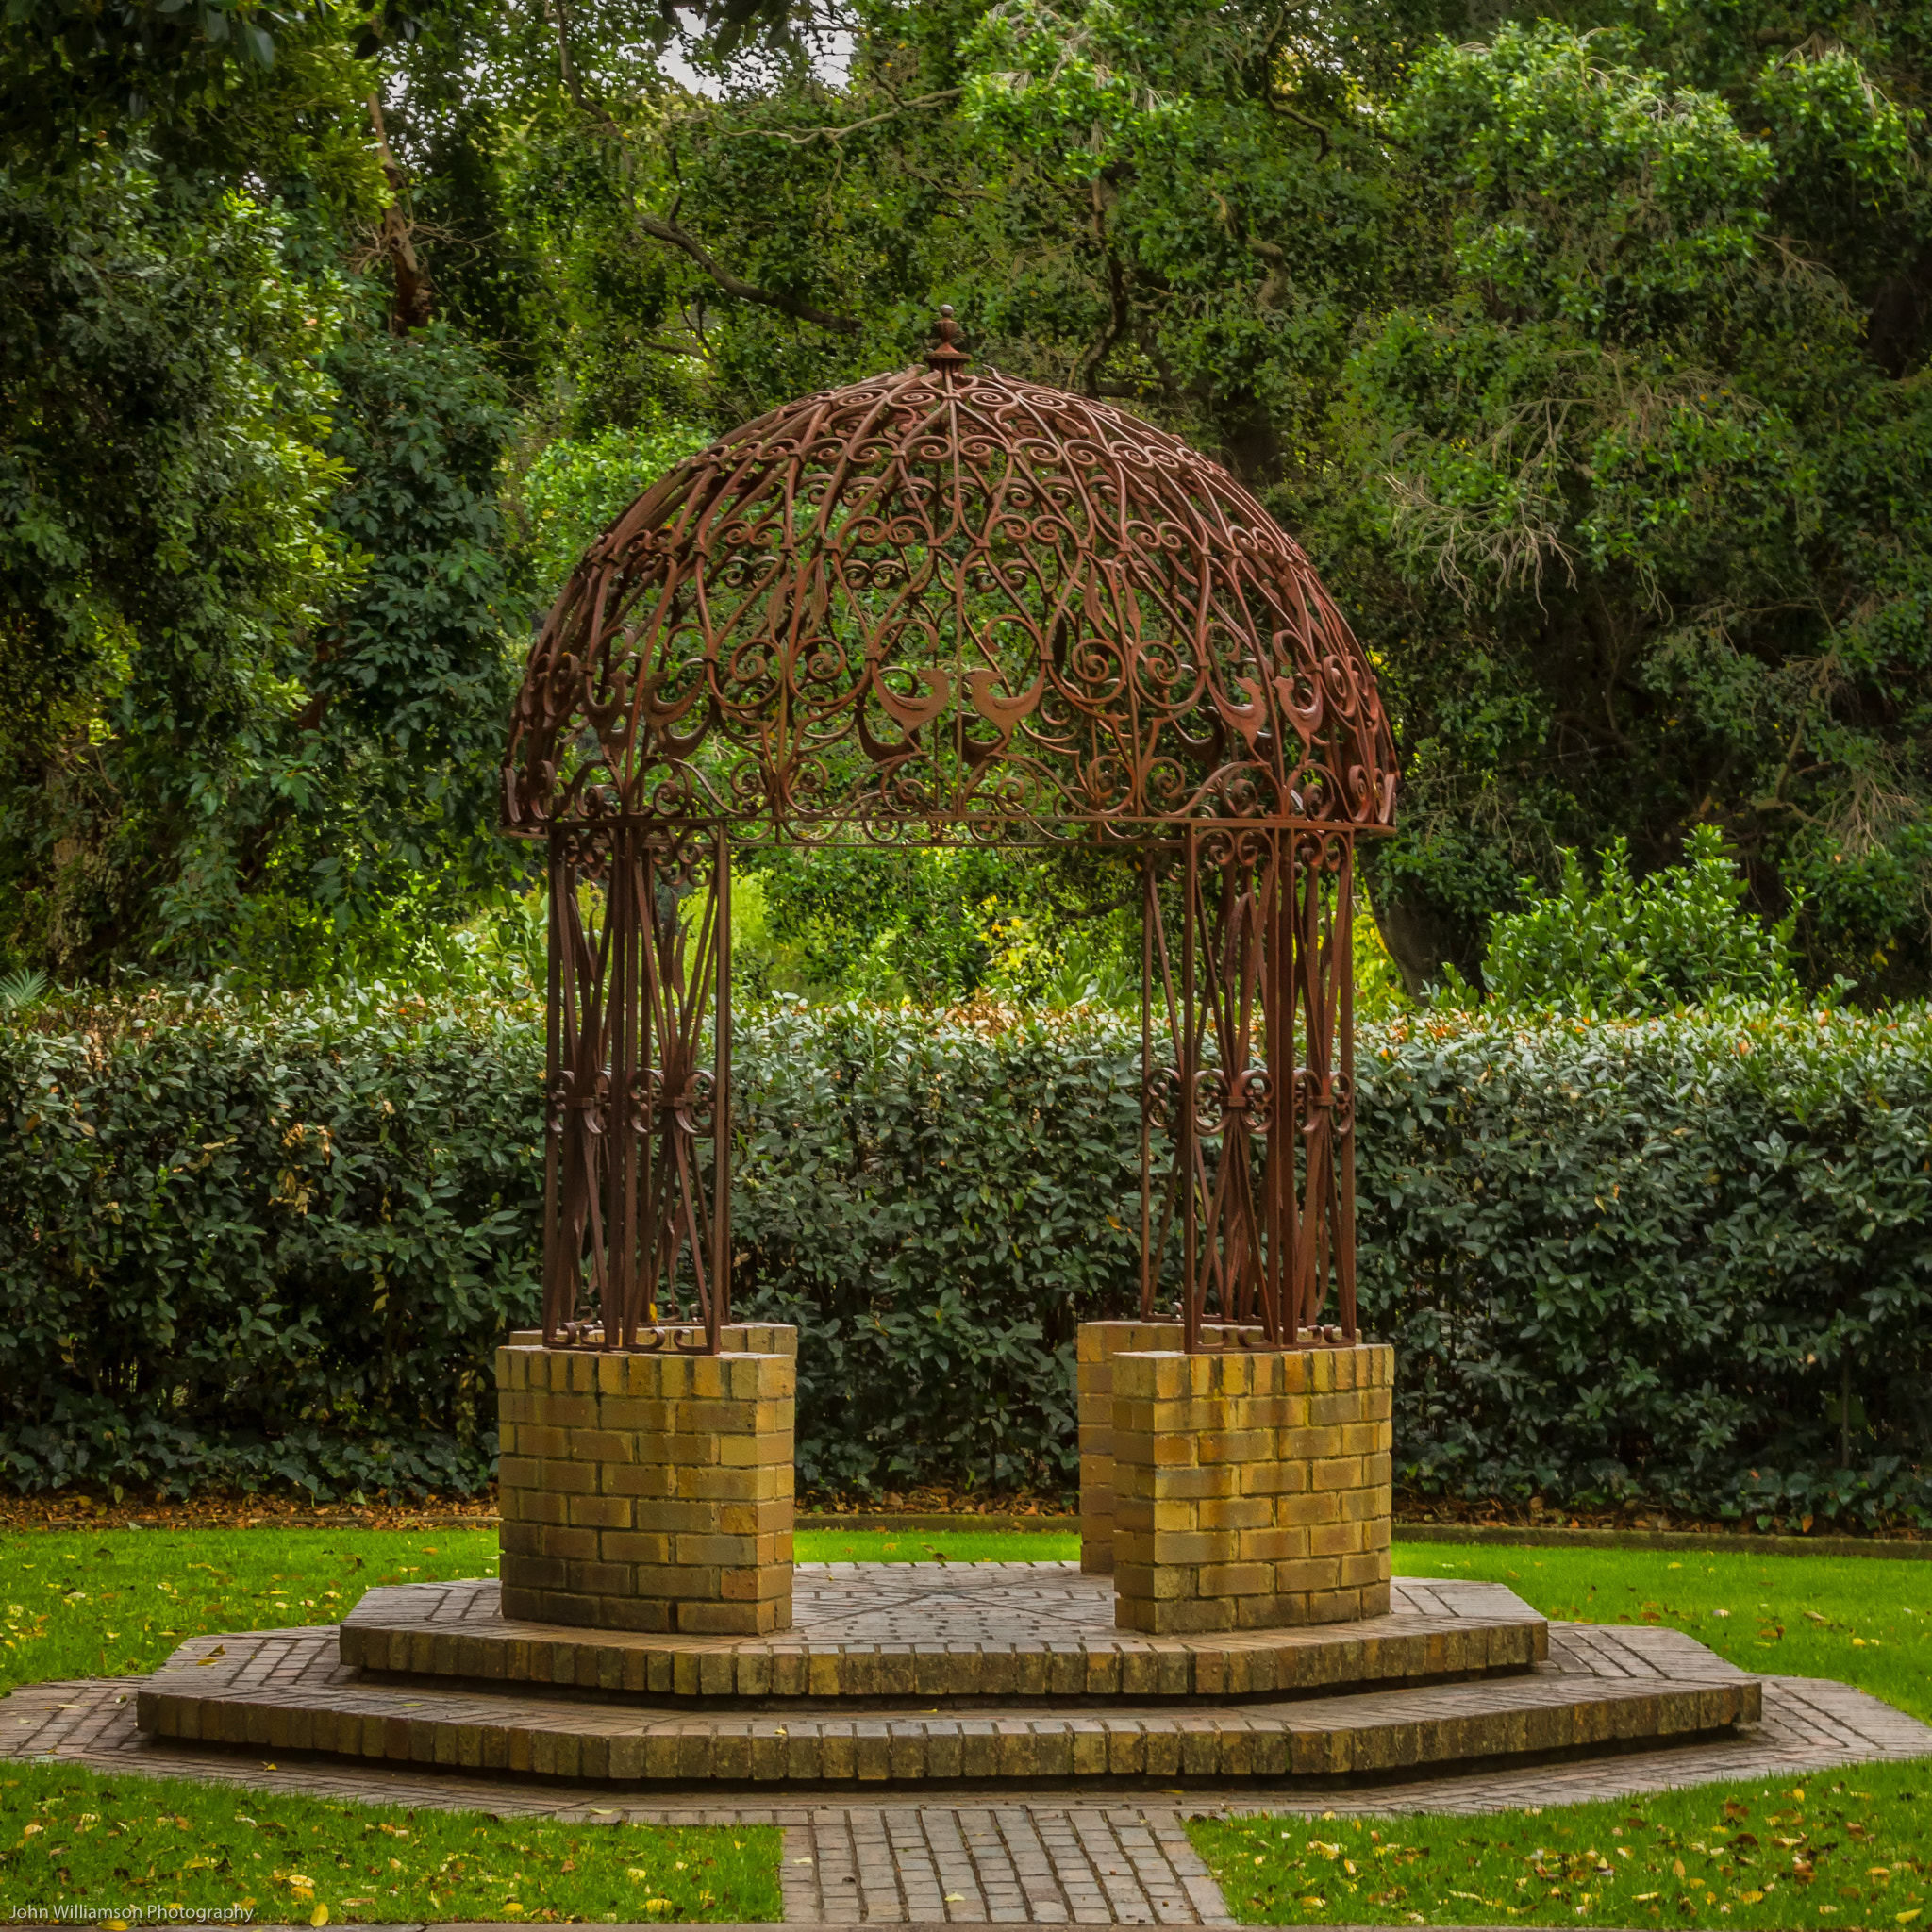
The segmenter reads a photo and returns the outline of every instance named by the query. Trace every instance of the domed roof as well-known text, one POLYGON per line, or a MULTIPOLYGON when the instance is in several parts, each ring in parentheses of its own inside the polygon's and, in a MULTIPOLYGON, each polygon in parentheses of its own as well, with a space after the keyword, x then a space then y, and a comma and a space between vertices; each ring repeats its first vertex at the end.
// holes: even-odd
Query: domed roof
POLYGON ((845 825, 873 840, 1011 841, 1158 838, 1185 821, 1273 819, 1379 828, 1393 824, 1394 752, 1371 668, 1303 553, 1231 475, 1171 436, 1104 404, 968 366, 948 315, 926 362, 786 405, 678 464, 614 521, 575 570, 531 651, 504 769, 507 827, 524 833, 632 815, 728 822, 735 836, 812 840, 845 825))

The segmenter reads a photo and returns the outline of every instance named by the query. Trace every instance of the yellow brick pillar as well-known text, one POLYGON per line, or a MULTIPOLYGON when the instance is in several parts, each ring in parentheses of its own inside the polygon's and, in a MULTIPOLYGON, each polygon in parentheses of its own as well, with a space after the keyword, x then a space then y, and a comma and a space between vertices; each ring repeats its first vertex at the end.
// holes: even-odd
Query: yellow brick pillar
POLYGON ((1356 1346, 1215 1353, 1118 1352, 1111 1358, 1116 1624, 1151 1634, 1245 1630, 1357 1620, 1389 1610, 1391 1500, 1392 1347, 1364 1342, 1356 1346))
MULTIPOLYGON (((1120 1353, 1177 1350, 1183 1327, 1178 1321, 1118 1320, 1079 1324, 1076 1338, 1076 1387, 1080 1497, 1081 1569, 1088 1574, 1111 1574, 1115 1566, 1114 1549, 1113 1357, 1120 1353)), ((1241 1331, 1207 1324, 1202 1334, 1212 1343, 1241 1331)))
POLYGON ((659 1632, 758 1635, 791 1627, 796 1329, 739 1325, 724 1338, 739 1349, 711 1357, 666 1351, 624 1354, 514 1345, 498 1350, 502 1610, 507 1617, 575 1626, 659 1632))

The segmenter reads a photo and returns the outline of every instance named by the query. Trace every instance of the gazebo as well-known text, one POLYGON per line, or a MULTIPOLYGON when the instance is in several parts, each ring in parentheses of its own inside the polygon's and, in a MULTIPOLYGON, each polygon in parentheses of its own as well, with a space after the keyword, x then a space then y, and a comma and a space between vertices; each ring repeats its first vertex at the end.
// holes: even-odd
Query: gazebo
POLYGON ((543 1337, 549 1347, 717 1352, 730 1322, 731 873, 733 848, 780 841, 1096 846, 1139 872, 1142 908, 1141 1318, 1175 1307, 1185 1349, 1355 1340, 1352 941, 1357 841, 1393 828, 1394 753, 1371 666, 1301 550, 1229 473, 1169 435, 1104 404, 973 366, 947 309, 924 362, 786 405, 681 462, 619 517, 582 558, 530 653, 503 775, 507 828, 547 842, 550 912, 543 1337))
POLYGON ((1108 406, 971 367, 946 316, 924 363, 788 406, 676 466, 594 543, 542 629, 516 710, 504 804, 513 831, 547 841, 552 901, 543 1324, 499 1350, 501 1577, 372 1589, 339 1629, 193 1639, 138 1693, 137 1723, 151 1737, 545 1781, 587 1779, 709 1806, 735 1790, 1049 1790, 1234 1779, 1307 1789, 1412 1773, 1727 1738, 1765 1711, 1759 1685, 1674 1632, 1563 1634, 1501 1585, 1391 1580, 1391 1348, 1357 1336, 1353 1293, 1350 924, 1357 843, 1391 826, 1393 758, 1370 669, 1299 550, 1224 470, 1108 406), (772 841, 1091 842, 1140 872, 1143 918, 1141 1319, 1084 1324, 1080 1335, 1082 1563, 791 1563, 796 1330, 730 1320, 730 901, 733 849, 772 841))

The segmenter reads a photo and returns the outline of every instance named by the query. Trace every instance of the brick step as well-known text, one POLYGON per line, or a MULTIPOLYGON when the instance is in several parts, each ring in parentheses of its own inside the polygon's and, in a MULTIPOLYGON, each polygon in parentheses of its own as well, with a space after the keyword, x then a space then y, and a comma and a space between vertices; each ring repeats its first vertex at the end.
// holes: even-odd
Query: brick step
POLYGON ((341 1626, 341 1661, 367 1672, 520 1686, 567 1687, 617 1698, 760 1707, 900 1699, 944 1707, 979 1706, 990 1700, 1092 1702, 1305 1697, 1348 1688, 1419 1684, 1521 1673, 1547 1657, 1547 1623, 1501 1586, 1396 1581, 1392 1613, 1355 1623, 1214 1635, 1158 1636, 1116 1629, 1111 1584, 1066 1563, 974 1565, 798 1565, 794 1628, 763 1637, 679 1636, 573 1628, 503 1618, 493 1580, 377 1588, 367 1594, 341 1626))
POLYGON ((374 1682, 340 1660, 333 1628, 194 1640, 138 1691, 137 1724, 151 1737, 287 1753, 626 1783, 817 1784, 1171 1778, 1342 1777, 1565 1755, 1719 1733, 1760 1716, 1760 1686, 1711 1657, 1708 1675, 1667 1674, 1616 1658, 1606 1668, 1545 1666, 1513 1678, 1210 1709, 1132 1707, 1078 1713, 904 1711, 878 1716, 727 1715, 567 1700, 528 1690, 487 1692, 374 1682))

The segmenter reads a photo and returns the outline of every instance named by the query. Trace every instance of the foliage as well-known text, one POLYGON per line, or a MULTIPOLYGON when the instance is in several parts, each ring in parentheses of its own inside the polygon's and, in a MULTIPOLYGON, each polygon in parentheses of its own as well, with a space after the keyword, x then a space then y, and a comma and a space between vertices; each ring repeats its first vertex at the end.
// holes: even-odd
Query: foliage
POLYGON ((9 1762, 0 1779, 0 1824, 9 1841, 0 1856, 0 1886, 14 1898, 63 1916, 109 1895, 142 1904, 148 1890, 170 1910, 270 1918, 290 1924, 391 1923, 399 1915, 511 1919, 546 1908, 571 1920, 758 1922, 779 1914, 781 1831, 771 1825, 705 1826, 578 1823, 458 1809, 334 1801, 272 1790, 245 1790, 192 1779, 116 1776, 44 1758, 9 1762))
MULTIPOLYGON (((1397 1479, 1412 1491, 1598 1507, 1625 1500, 1770 1523, 1932 1519, 1926 1320, 1932 1017, 1743 1008, 1637 1022, 1423 1016, 1369 1032, 1359 1049, 1361 1294, 1368 1324, 1398 1345, 1397 1479)), ((490 1467, 490 1348, 535 1309, 540 1038, 528 1009, 385 1000, 240 1005, 148 997, 125 1006, 42 1008, 0 1043, 0 1458, 17 1487, 89 1482, 462 1488, 490 1467)), ((947 1017, 777 1005, 740 1028, 736 1307, 801 1327, 800 1478, 817 1488, 896 1487, 933 1474, 995 1484, 1069 1479, 1074 1465, 1071 1340, 1077 1320, 1131 1307, 1137 1290, 1139 1028, 1094 1011, 1031 1019, 984 1007, 947 1017)))
POLYGON ((341 283, 299 280, 288 263, 289 222, 239 190, 215 193, 161 182, 135 165, 101 160, 76 184, 36 191, 0 177, 0 388, 8 428, 0 458, 0 872, 7 891, 0 951, 74 972, 113 958, 195 957, 208 927, 233 915, 238 868, 285 771, 277 741, 300 694, 290 675, 302 640, 354 579, 353 558, 325 521, 342 469, 324 450, 329 391, 313 359, 341 327, 341 283))
MULTIPOLYGON (((336 312, 338 276, 416 253, 446 331, 436 345, 357 343, 333 362, 339 405, 296 340, 259 346, 256 367, 332 413, 336 455, 373 465, 339 527, 396 488, 390 405, 432 414, 426 373, 458 374, 451 406, 475 429, 508 389, 525 407, 504 483, 541 595, 686 423, 721 425, 916 355, 937 301, 957 306, 976 355, 1148 414, 1221 454, 1307 543, 1374 656, 1403 752, 1403 830, 1372 862, 1375 915, 1410 996, 1448 962, 1473 974, 1491 918, 1560 885, 1562 856, 1626 841, 1634 872, 1653 873, 1710 824, 1742 860, 1752 912, 1792 928, 1801 978, 1895 997, 1932 987, 1932 781, 1927 724, 1932 203, 1924 153, 1931 40, 1917 16, 1797 5, 1768 26, 1724 4, 1469 9, 1449 0, 1378 0, 1314 10, 1157 0, 859 0, 836 61, 784 0, 731 0, 696 21, 628 0, 271 17, 245 6, 125 7, 82 33, 53 0, 11 0, 0 82, 22 109, 8 153, 25 169, 58 149, 69 229, 115 233, 128 142, 151 145, 171 195, 280 204, 306 313, 336 312)), ((370 591, 241 573, 227 649, 202 649, 183 709, 158 705, 96 780, 63 712, 68 795, 25 804, 15 822, 43 853, 24 877, 11 953, 69 974, 133 962, 192 974, 240 952, 257 977, 325 977, 338 937, 388 970, 503 886, 476 833, 496 752, 481 729, 482 614, 520 633, 526 583, 487 579, 475 437, 444 417, 421 443, 423 490, 388 549, 365 517, 370 591), (401 683, 411 737, 331 735, 355 708, 305 641, 368 629, 393 581, 397 617, 449 565, 451 677, 420 682, 392 643, 356 656, 401 683), (426 880, 393 936, 365 911, 407 870, 420 819, 426 880), (194 681, 251 685, 256 664, 276 687, 238 723, 194 681), (422 541, 423 518, 468 503, 443 551, 422 541), (420 786, 408 779, 429 713, 439 741, 420 786), (182 741, 223 748, 184 780, 182 741), (325 828, 341 870, 313 874, 325 828), (321 696, 320 730, 286 728, 321 696)), ((118 623, 146 547, 118 541, 130 474, 68 454, 45 478, 74 612, 108 611, 80 642, 79 714, 121 685, 173 693, 165 649, 118 623)), ((1109 948, 1071 962, 1018 891, 1001 892, 1017 978, 991 962, 983 894, 948 907, 939 958, 878 965, 880 985, 1105 983, 1109 948)), ((35 336, 23 395, 82 395, 118 450, 145 433, 142 388, 48 359, 35 336)), ((89 299, 146 338, 163 290, 111 277, 89 299)), ((167 484, 170 503, 226 503, 225 478, 167 484)), ((5 647, 61 700, 64 659, 5 647)), ((821 945, 774 910, 781 949, 821 945)))
POLYGON ((1411 993, 1447 959, 1473 973, 1491 917, 1560 878, 1562 849, 1598 850, 1623 836, 1640 872, 1665 862, 1697 823, 1717 824, 1745 862, 1751 909, 1775 923, 1803 902, 1795 937, 1806 980, 1902 993, 1932 984, 1932 822, 1926 818, 1924 473, 1924 239, 1923 35, 1800 10, 1772 44, 1725 8, 1574 9, 1569 25, 1495 18, 1473 42, 1465 9, 1397 2, 1324 11, 1013 1, 991 8, 860 7, 841 86, 781 57, 719 68, 714 99, 677 98, 586 25, 571 74, 543 72, 532 39, 478 30, 465 47, 524 107, 515 142, 426 105, 413 140, 442 169, 459 146, 541 270, 518 353, 557 372, 580 408, 672 395, 722 423, 914 354, 932 302, 953 301, 983 357, 1141 410, 1217 449, 1309 545, 1374 653, 1402 741, 1405 831, 1374 866, 1375 910, 1411 993))
POLYGON ((1927 1358, 1920 1340, 1928 1269, 1926 1128, 1932 1015, 1921 1008, 1875 1020, 1792 1008, 1745 1007, 1636 1022, 1521 1021, 1505 1013, 1397 1022, 1358 1057, 1364 1305, 1399 1349, 1398 1482, 1467 1496, 1544 1494, 1575 1506, 1647 1497, 1692 1514, 1740 1514, 1758 1522, 1927 1514, 1927 1358))
POLYGON ((678 460, 705 446, 711 439, 707 431, 682 424, 653 430, 608 428, 586 439, 560 438, 545 445, 516 484, 515 502, 541 606, 547 608, 593 539, 678 460))
POLYGON ((1543 897, 1525 880, 1526 910, 1495 918, 1484 964, 1485 987, 1504 1006, 1557 1008, 1577 1012, 1637 1014, 1726 998, 1782 1000, 1798 991, 1788 954, 1797 909, 1773 929, 1743 908, 1746 888, 1729 860, 1715 826, 1694 829, 1682 866, 1662 869, 1638 883, 1630 878, 1627 842, 1619 839, 1602 855, 1599 889, 1592 894, 1575 853, 1564 851, 1561 891, 1543 897))
POLYGON ((1804 1774, 1796 1785, 1751 1778, 1584 1804, 1521 1808, 1482 1820, 1424 1812, 1336 1819, 1297 1814, 1189 1819, 1188 1835, 1221 1883, 1235 1919, 1243 1924, 1356 1924, 1372 1907, 1381 1918, 1439 1925, 1492 1925, 1501 1911, 1522 1925, 1628 1926, 1647 1911, 1685 1926, 1792 1928, 1832 1927, 1849 1911, 1868 1924, 1916 1924, 1924 1910, 1932 1826, 1923 1796, 1927 1766, 1924 1759, 1804 1774))
POLYGON ((537 1031, 489 1008, 371 999, 241 1008, 213 998, 155 994, 112 1008, 47 1008, 2 1041, 10 1148, 20 1162, 0 1217, 6 1317, 0 1327, 0 1462, 28 1487, 85 1478, 180 1492, 194 1485, 289 1483, 324 1491, 469 1489, 487 1479, 495 1449, 491 1349, 506 1322, 529 1316, 541 1045, 537 1031))
POLYGON ((959 848, 885 849, 834 842, 807 850, 772 849, 754 857, 735 966, 748 990, 943 1006, 978 997, 1062 1007, 1083 1001, 1139 1006, 1139 895, 1132 873, 1086 855, 959 848))
POLYGON ((439 324, 400 338, 363 325, 326 358, 338 393, 329 447, 345 478, 329 507, 329 525, 353 545, 365 569, 356 594, 338 606, 300 672, 302 705, 284 738, 277 810, 266 818, 242 901, 210 924, 201 958, 236 961, 246 976, 296 986, 340 980, 346 952, 364 977, 387 976, 449 943, 443 936, 483 902, 500 903, 524 860, 497 833, 501 786, 495 770, 518 673, 506 636, 522 625, 527 608, 524 578, 508 555, 497 496, 499 462, 515 423, 502 381, 468 340, 439 324))
POLYGON ((1416 222, 1412 279, 1358 335, 1339 375, 1335 417, 1346 486, 1323 541, 1380 656, 1407 758, 1404 828, 1375 884, 1405 950, 1473 967, 1476 937, 1525 871, 1551 880, 1563 847, 1625 837, 1642 871, 1662 863, 1693 823, 1715 823, 1746 861, 1755 908, 1778 920, 1804 900, 1798 930, 1807 978, 1821 984, 1840 971, 1872 988, 1924 985, 1925 653, 1920 482, 1932 444, 1920 391, 1874 353, 1878 287, 1857 256, 1924 223, 1912 158, 1921 136, 1849 49, 1786 55, 1730 44, 1730 19, 1713 9, 1659 21, 1650 37, 1504 25, 1489 42, 1429 51, 1391 109, 1416 222), (1723 87, 1700 87, 1683 71, 1695 35, 1726 62, 1723 87), (1834 214, 1824 180, 1839 182, 1847 215, 1834 214))

